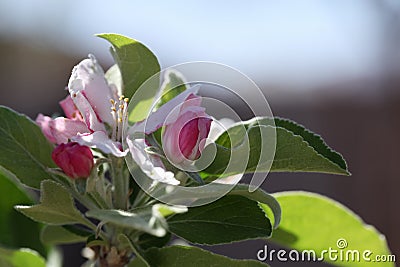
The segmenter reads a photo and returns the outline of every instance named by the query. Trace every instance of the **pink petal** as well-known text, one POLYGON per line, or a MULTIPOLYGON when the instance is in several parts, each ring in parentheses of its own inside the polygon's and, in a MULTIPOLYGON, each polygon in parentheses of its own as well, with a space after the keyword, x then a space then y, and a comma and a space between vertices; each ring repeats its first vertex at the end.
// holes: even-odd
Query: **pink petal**
POLYGON ((79 143, 81 145, 85 145, 93 148, 97 148, 108 154, 112 153, 114 155, 118 157, 122 157, 126 155, 128 152, 128 150, 122 151, 122 147, 120 143, 119 142, 115 142, 110 139, 105 132, 101 131, 97 131, 90 134, 81 134, 73 137, 72 140, 79 143))
POLYGON ((72 119, 83 120, 83 119, 79 111, 75 105, 70 95, 69 94, 66 98, 59 102, 59 103, 63 110, 67 118, 72 119))
POLYGON ((163 149, 167 157, 175 163, 180 163, 191 154, 191 152, 197 141, 198 133, 196 114, 192 112, 185 112, 184 114, 180 114, 176 121, 166 126, 163 133, 162 138, 163 149))
MULTIPOLYGON (((92 107, 86 98, 82 93, 83 92, 77 92, 72 95, 72 99, 74 102, 76 106, 82 115, 87 126, 91 131, 106 131, 104 124, 100 122, 97 116, 92 107)), ((80 81, 74 81, 77 83, 80 81)))
POLYGON ((49 126, 51 134, 55 139, 57 144, 66 143, 75 136, 80 133, 85 133, 89 132, 89 130, 84 122, 80 121, 67 119, 62 117, 59 117, 49 122, 49 126))
POLYGON ((172 123, 166 125, 162 138, 163 147, 165 154, 175 163, 181 163, 185 158, 189 160, 194 160, 199 157, 200 154, 204 147, 203 139, 207 138, 210 129, 211 119, 204 111, 204 108, 201 108, 194 106, 193 109, 187 108, 180 113, 178 119, 172 123))
POLYGON ((196 157, 203 151, 206 142, 201 142, 208 137, 210 131, 212 120, 212 118, 210 117, 200 117, 198 121, 199 136, 198 141, 199 141, 198 146, 197 156, 196 157))
POLYGON ((67 143, 71 138, 79 133, 85 133, 90 131, 85 124, 80 121, 67 119, 63 117, 59 117, 55 119, 50 118, 50 117, 39 114, 36 121, 41 128, 43 133, 50 142, 58 144, 67 143))
POLYGON ((200 139, 198 122, 199 124, 199 118, 195 118, 185 123, 185 124, 178 134, 179 136, 179 144, 178 148, 186 158, 190 160, 194 160, 197 156, 198 146, 200 139))
POLYGON ((166 103, 154 112, 150 114, 147 120, 140 122, 135 125, 134 129, 140 132, 144 132, 147 134, 154 132, 158 129, 163 126, 168 116, 169 121, 171 117, 176 119, 179 114, 179 109, 174 109, 183 103, 187 99, 189 95, 194 94, 198 92, 200 86, 196 85, 186 90, 171 100, 166 103), (175 112, 172 115, 171 112, 175 112))
POLYGON ((39 114, 35 120, 37 124, 38 124, 46 138, 52 143, 56 143, 56 139, 55 138, 52 134, 51 132, 50 125, 49 125, 52 120, 52 118, 42 115, 44 114, 39 114))
POLYGON ((181 111, 181 112, 186 109, 191 109, 195 107, 200 107, 202 100, 202 98, 201 97, 196 95, 193 93, 191 93, 184 101, 181 105, 180 109, 181 111))
POLYGON ((105 78, 103 70, 93 55, 89 55, 89 58, 82 61, 74 68, 70 78, 68 86, 71 96, 78 92, 83 92, 85 96, 100 120, 106 122, 111 126, 115 123, 110 112, 111 105, 110 100, 114 98, 113 93, 105 78))

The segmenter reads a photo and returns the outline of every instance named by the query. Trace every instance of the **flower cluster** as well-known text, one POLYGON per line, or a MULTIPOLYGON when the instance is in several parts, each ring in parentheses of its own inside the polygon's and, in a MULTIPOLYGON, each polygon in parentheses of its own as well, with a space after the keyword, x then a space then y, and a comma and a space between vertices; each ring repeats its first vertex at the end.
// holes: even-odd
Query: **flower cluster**
MULTIPOLYGON (((115 85, 107 81, 103 70, 93 55, 89 55, 89 58, 84 60, 74 67, 68 85, 69 95, 59 103, 67 117, 53 118, 39 114, 36 121, 49 141, 58 145, 53 154, 53 160, 70 178, 85 177, 89 176, 93 163, 93 156, 89 148, 97 149, 106 154, 110 154, 116 157, 124 157, 129 151, 122 148, 122 135, 124 122, 127 118, 127 106, 129 100, 119 93, 115 85)), ((165 157, 173 164, 178 164, 185 160, 193 161, 199 158, 210 130, 212 118, 205 113, 205 108, 201 107, 201 98, 197 94, 198 88, 194 87, 187 90, 162 106, 154 112, 145 120, 134 125, 130 132, 140 131, 141 127, 143 132, 148 135, 164 127, 162 138, 162 147, 165 157)), ((146 153, 146 148, 150 147, 144 140, 135 140, 127 139, 131 154, 142 170, 151 178, 157 181, 172 184, 178 184, 172 173, 167 170, 159 157, 146 153)))

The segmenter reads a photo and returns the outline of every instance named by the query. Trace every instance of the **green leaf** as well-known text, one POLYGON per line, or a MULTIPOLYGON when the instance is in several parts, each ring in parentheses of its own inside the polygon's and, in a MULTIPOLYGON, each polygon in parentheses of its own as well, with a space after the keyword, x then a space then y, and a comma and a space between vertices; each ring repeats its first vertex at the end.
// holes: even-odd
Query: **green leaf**
MULTIPOLYGON (((217 154, 214 161, 203 173, 214 175, 222 174, 230 160, 232 153, 236 153, 247 155, 247 150, 249 151, 247 164, 245 168, 237 169, 236 174, 245 169, 245 172, 264 171, 279 172, 315 172, 346 175, 349 175, 346 163, 340 154, 328 147, 321 137, 307 130, 302 126, 288 120, 277 118, 273 120, 270 118, 255 118, 243 123, 235 125, 219 136, 216 141, 217 147, 217 154), (272 131, 276 131, 276 146, 275 155, 271 166, 271 159, 268 154, 263 156, 261 154, 262 151, 268 151, 275 148, 271 138, 261 138, 264 136, 273 136, 272 131), (246 133, 248 137, 248 144, 246 144, 246 133)), ((233 166, 237 165, 242 166, 238 161, 238 164, 232 163, 233 166)), ((234 174, 236 170, 232 169, 235 171, 227 174, 234 174)), ((241 160, 237 157, 237 161, 241 160)))
POLYGON ((40 129, 34 122, 24 115, 22 115, 4 106, 0 106, 0 165, 12 173, 25 185, 35 188, 39 188, 41 181, 50 177, 46 169, 55 166, 51 158, 52 146, 43 135, 40 129))
POLYGON ((341 155, 337 152, 328 147, 328 146, 324 141, 321 136, 315 134, 308 130, 303 126, 298 124, 293 121, 286 119, 278 118, 274 119, 276 127, 281 127, 297 135, 301 136, 310 146, 314 148, 316 152, 337 165, 343 170, 347 172, 342 174, 349 174, 347 171, 347 165, 345 161, 341 155))
POLYGON ((272 171, 291 171, 314 172, 318 172, 336 174, 349 175, 346 162, 341 155, 327 146, 327 145, 320 136, 315 134, 292 121, 284 119, 276 118, 275 120, 275 124, 278 128, 277 141, 277 146, 275 158, 272 167, 272 171), (292 137, 294 137, 303 142, 297 141, 292 137))
POLYGON ((157 211, 161 216, 165 218, 171 215, 175 214, 184 213, 188 211, 188 208, 184 206, 172 206, 159 203, 160 204, 155 204, 152 209, 157 211))
POLYGON ((227 195, 237 195, 242 196, 254 201, 257 201, 259 205, 271 222, 273 222, 274 228, 277 228, 280 223, 281 217, 281 209, 280 205, 276 199, 271 195, 266 192, 260 188, 259 188, 252 192, 249 191, 249 185, 245 184, 237 184, 227 195))
MULTIPOLYGON (((208 267, 212 266, 219 267, 265 267, 269 265, 253 260, 236 260, 228 258, 224 256, 218 255, 196 247, 174 246, 159 249, 155 248, 149 250, 145 252, 144 256, 151 266, 160 267, 180 267, 185 266, 208 267)), ((147 265, 138 258, 136 258, 127 266, 132 267, 142 267, 147 265)))
POLYGON ((86 241, 86 245, 87 247, 102 246, 108 246, 108 242, 102 239, 103 238, 96 237, 96 235, 92 235, 88 237, 86 241))
POLYGON ((166 235, 167 224, 165 218, 173 214, 186 212, 188 208, 181 206, 171 206, 163 204, 157 204, 144 208, 136 209, 131 212, 119 210, 91 210, 86 213, 87 216, 93 218, 103 221, 105 223, 110 223, 118 225, 127 228, 139 230, 150 234, 154 236, 161 237, 166 235))
POLYGON ((78 223, 87 224, 86 220, 76 208, 73 199, 67 190, 61 185, 55 182, 48 180, 42 182, 41 189, 41 195, 40 204, 32 206, 16 206, 16 209, 25 215, 36 221, 52 225, 74 224, 78 223))
POLYGON ((18 204, 24 204, 28 205, 33 203, 30 197, 28 196, 26 191, 13 180, 9 179, 0 168, 0 245, 1 245, 11 248, 18 248, 22 247, 34 249, 44 255, 46 255, 46 250, 41 243, 39 238, 40 230, 40 225, 21 214, 14 209, 14 206, 18 204))
POLYGON ((131 212, 119 210, 92 210, 87 212, 86 216, 100 220, 106 223, 111 223, 126 228, 139 230, 150 234, 156 236, 161 237, 165 235, 167 226, 165 220, 161 215, 156 213, 152 211, 151 206, 149 208, 135 212, 131 212))
POLYGON ((28 249, 11 250, 7 249, 0 248, 0 266, 5 267, 46 267, 46 264, 44 259, 35 251, 28 249))
POLYGON ((227 195, 207 205, 191 208, 187 213, 174 215, 168 221, 170 231, 180 237, 193 243, 210 245, 227 243, 249 239, 262 238, 267 238, 271 235, 272 229, 271 223, 259 206, 258 203, 245 197, 236 195, 227 195))
POLYGON ((146 250, 150 248, 155 247, 160 248, 165 246, 166 245, 167 245, 171 238, 171 234, 168 232, 165 236, 161 237, 157 237, 149 234, 144 234, 139 237, 138 244, 142 250, 146 250))
POLYGON ((166 103, 187 89, 186 82, 182 74, 175 70, 169 70, 165 72, 163 84, 161 85, 160 92, 161 96, 159 102, 158 100, 157 106, 159 107, 166 103))
POLYGON ((259 188, 251 192, 249 190, 249 185, 245 184, 230 185, 214 183, 212 184, 208 184, 206 189, 195 191, 197 192, 189 191, 178 191, 178 195, 173 189, 172 191, 164 187, 155 192, 155 197, 162 202, 172 203, 170 202, 181 203, 191 203, 195 206, 199 206, 198 204, 202 203, 214 201, 216 196, 231 195, 246 197, 247 198, 260 206, 266 214, 269 219, 274 222, 275 229, 279 225, 281 214, 281 212, 279 204, 273 196, 259 188))
MULTIPOLYGON (((131 98, 142 84, 148 79, 154 75, 160 72, 160 66, 156 57, 146 46, 136 40, 117 34, 99 34, 97 36, 106 40, 112 44, 112 53, 117 64, 118 64, 122 77, 124 88, 123 93, 126 97, 131 98)), ((146 85, 146 90, 139 92, 141 95, 137 97, 142 102, 138 107, 135 106, 133 113, 131 111, 130 120, 138 121, 144 119, 152 103, 159 86, 159 77, 151 80, 150 84, 146 85)))
MULTIPOLYGON (((389 255, 390 253, 385 238, 374 228, 364 223, 356 214, 337 202, 324 196, 312 193, 304 192, 282 192, 274 195, 282 206, 282 219, 279 227, 272 236, 272 240, 284 246, 298 250, 314 250, 319 258, 323 250, 335 249, 344 253, 355 250, 359 251, 361 260, 359 262, 351 261, 330 261, 326 253, 325 260, 336 266, 366 267, 371 266, 377 266, 375 262, 367 262, 362 259, 362 255, 365 250, 369 250, 373 253, 372 257, 379 255, 389 255), (345 240, 348 245, 345 249, 340 249, 337 244, 339 240, 345 240)), ((379 267, 392 267, 395 263, 385 262, 380 262, 379 267)))
POLYGON ((127 236, 123 234, 121 234, 118 236, 118 240, 123 244, 127 244, 133 252, 137 258, 141 261, 142 264, 147 267, 151 267, 144 255, 144 251, 139 247, 137 246, 135 242, 134 242, 127 236))
POLYGON ((73 243, 86 242, 87 238, 93 233, 85 231, 79 229, 75 229, 70 226, 46 225, 42 230, 41 235, 41 239, 43 243, 50 245, 71 244, 73 243))
POLYGON ((118 94, 121 95, 123 94, 123 85, 122 76, 119 68, 117 64, 115 64, 109 68, 105 74, 105 77, 108 83, 114 85, 117 89, 118 94))

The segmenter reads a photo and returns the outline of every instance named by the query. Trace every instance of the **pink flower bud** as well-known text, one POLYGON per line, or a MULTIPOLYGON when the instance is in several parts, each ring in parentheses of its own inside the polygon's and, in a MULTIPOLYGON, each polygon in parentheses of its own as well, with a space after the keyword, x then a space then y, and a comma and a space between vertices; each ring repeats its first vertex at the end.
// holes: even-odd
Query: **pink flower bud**
POLYGON ((82 146, 75 142, 70 142, 68 143, 59 145, 53 150, 52 155, 53 160, 64 172, 66 174, 73 179, 82 178, 86 178, 89 176, 94 165, 93 155, 90 148, 86 146, 82 146))
POLYGON ((209 133, 212 119, 205 113, 205 108, 200 107, 201 97, 191 94, 181 106, 175 121, 170 121, 166 124, 163 135, 163 149, 167 157, 174 163, 178 164, 185 160, 194 160, 198 159, 204 147, 205 141, 209 133))

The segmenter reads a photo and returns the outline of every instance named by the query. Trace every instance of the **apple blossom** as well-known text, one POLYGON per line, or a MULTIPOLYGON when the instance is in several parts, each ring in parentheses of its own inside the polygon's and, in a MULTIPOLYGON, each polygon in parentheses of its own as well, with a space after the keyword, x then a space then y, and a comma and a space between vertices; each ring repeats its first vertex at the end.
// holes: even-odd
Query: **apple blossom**
POLYGON ((109 84, 105 78, 104 72, 93 55, 89 55, 89 58, 84 60, 74 67, 68 85, 68 90, 70 95, 60 102, 60 104, 66 116, 53 119, 47 116, 39 114, 36 121, 49 141, 56 144, 66 143, 72 140, 80 144, 100 149, 105 153, 111 153, 119 158, 126 155, 127 151, 122 151, 121 139, 122 137, 122 125, 123 121, 126 117, 128 99, 118 95, 116 87, 109 84))

